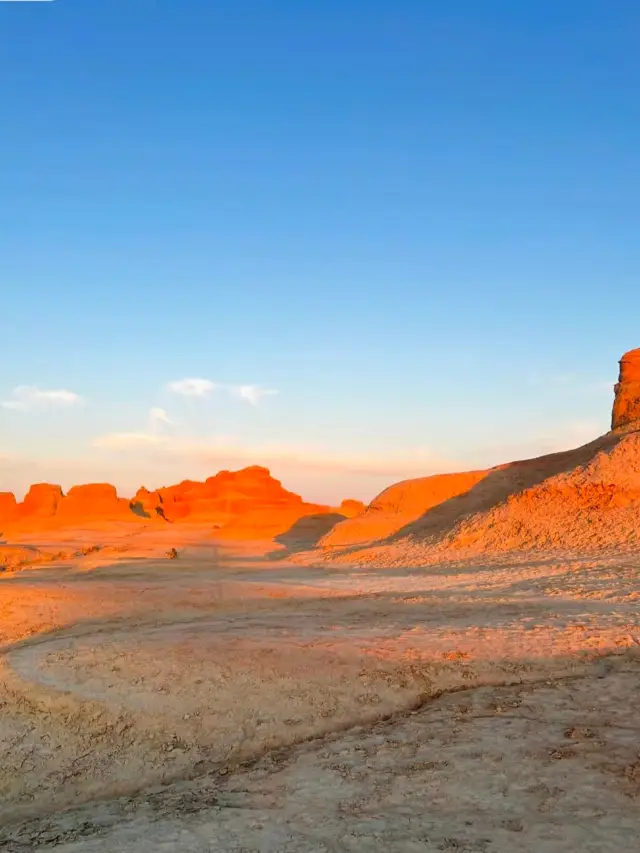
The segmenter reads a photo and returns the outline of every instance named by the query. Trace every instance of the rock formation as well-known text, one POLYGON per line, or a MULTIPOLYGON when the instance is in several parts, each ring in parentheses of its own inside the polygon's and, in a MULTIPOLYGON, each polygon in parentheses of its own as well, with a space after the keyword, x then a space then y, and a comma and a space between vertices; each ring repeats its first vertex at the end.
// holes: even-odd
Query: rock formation
MULTIPOLYGON (((37 484, 32 486, 22 503, 17 504, 11 493, 0 493, 0 524, 32 529, 58 527, 72 527, 79 523, 113 521, 142 522, 163 524, 183 521, 211 529, 227 527, 231 538, 269 537, 285 531, 303 516, 335 511, 328 507, 304 502, 301 496, 289 491, 262 466, 251 466, 235 472, 222 471, 202 482, 186 480, 174 486, 164 487, 154 491, 141 487, 132 500, 118 497, 115 487, 107 483, 73 486, 65 497, 59 485, 37 484)), ((360 503, 346 501, 343 517, 361 510, 360 503)))
POLYGON ((617 429, 637 422, 640 427, 640 347, 625 353, 620 361, 620 367, 619 380, 615 387, 615 397, 612 416, 612 429, 617 429))
POLYGON ((142 486, 131 501, 130 504, 132 511, 141 516, 149 518, 156 517, 166 518, 163 498, 158 490, 151 491, 142 486))
POLYGON ((260 466, 251 466, 236 472, 222 471, 203 482, 184 481, 174 486, 158 489, 165 517, 170 520, 186 519, 192 522, 209 522, 216 525, 223 525, 241 514, 256 510, 272 510, 303 505, 302 497, 285 489, 280 481, 272 477, 268 469, 260 466))
POLYGON ((18 504, 17 511, 18 518, 23 518, 27 517, 40 519, 53 517, 56 513, 58 506, 63 498, 63 493, 60 486, 50 484, 43 483, 32 485, 26 495, 22 503, 18 504))
POLYGON ((70 522, 88 519, 109 519, 128 518, 131 514, 130 501, 118 497, 115 487, 110 484, 87 484, 72 487, 67 494, 58 504, 56 515, 56 519, 61 522, 70 522))
POLYGON ((0 525, 13 521, 17 514, 17 504, 14 494, 10 492, 0 492, 0 525))
POLYGON ((363 512, 366 508, 364 504, 360 501, 352 499, 346 499, 341 502, 338 512, 348 518, 356 516, 363 512))

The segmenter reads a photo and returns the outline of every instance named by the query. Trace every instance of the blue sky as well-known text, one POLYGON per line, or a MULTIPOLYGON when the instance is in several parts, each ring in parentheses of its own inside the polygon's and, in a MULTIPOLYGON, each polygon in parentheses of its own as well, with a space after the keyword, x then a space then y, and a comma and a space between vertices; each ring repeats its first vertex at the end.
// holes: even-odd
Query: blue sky
POLYGON ((70 483, 109 478, 125 492, 254 462, 264 462, 290 486, 315 499, 370 498, 386 484, 406 476, 489 464, 581 443, 607 429, 619 355, 640 343, 640 114, 638 109, 640 12, 637 0, 523 0, 273 1, 253 0, 57 0, 51 3, 0 3, 0 257, 4 353, 0 383, 0 488, 22 490, 32 479, 70 483), (184 379, 208 380, 212 387, 181 384, 184 379))

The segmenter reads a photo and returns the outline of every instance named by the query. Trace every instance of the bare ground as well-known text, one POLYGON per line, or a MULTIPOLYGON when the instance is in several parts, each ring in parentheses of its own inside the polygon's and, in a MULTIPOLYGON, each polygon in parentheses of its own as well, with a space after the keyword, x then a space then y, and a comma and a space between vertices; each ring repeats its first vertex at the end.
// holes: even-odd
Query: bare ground
POLYGON ((0 849, 76 851, 315 851, 370 850, 587 851, 636 850, 640 836, 640 579, 636 557, 612 551, 595 556, 517 558, 369 571, 348 567, 304 566, 258 559, 189 539, 176 562, 158 558, 168 542, 140 539, 140 550, 118 551, 118 543, 73 558, 3 575, 0 581, 0 736, 4 755, 0 768, 0 849))

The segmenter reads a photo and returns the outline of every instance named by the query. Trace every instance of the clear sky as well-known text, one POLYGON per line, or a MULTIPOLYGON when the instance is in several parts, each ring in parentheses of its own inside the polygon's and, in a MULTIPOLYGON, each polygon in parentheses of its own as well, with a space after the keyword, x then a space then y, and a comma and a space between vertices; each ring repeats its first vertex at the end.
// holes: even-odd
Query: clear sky
POLYGON ((618 357, 640 343, 640 4, 635 0, 220 0, 57 0, 0 4, 0 278, 3 352, 0 373, 0 488, 22 491, 29 481, 80 482, 110 479, 125 493, 256 462, 268 465, 287 485, 314 499, 370 498, 386 484, 407 476, 484 465, 582 443, 607 429, 618 357))

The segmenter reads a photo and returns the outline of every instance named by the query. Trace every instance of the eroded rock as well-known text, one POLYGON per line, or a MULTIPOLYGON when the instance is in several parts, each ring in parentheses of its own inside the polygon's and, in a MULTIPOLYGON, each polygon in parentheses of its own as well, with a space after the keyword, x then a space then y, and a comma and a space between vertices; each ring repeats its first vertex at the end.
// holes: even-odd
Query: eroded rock
POLYGON ((612 430, 635 423, 640 424, 640 347, 624 354, 620 361, 620 367, 619 380, 615 387, 615 397, 612 415, 612 430))

